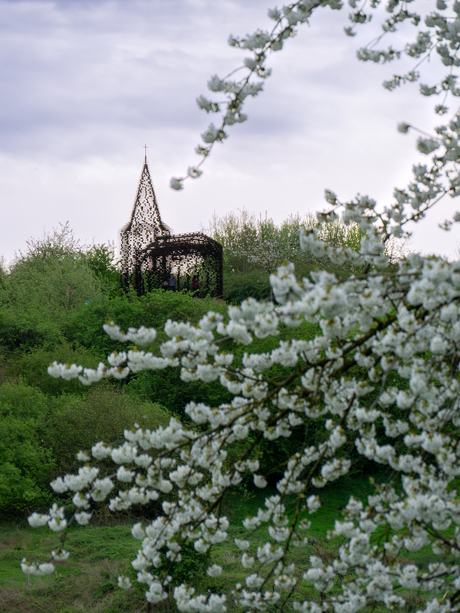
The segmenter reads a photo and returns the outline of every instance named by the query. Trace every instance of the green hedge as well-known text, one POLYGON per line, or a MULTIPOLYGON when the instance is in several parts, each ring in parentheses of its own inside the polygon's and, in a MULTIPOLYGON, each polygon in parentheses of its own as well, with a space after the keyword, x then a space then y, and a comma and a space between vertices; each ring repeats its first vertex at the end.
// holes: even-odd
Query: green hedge
POLYGON ((45 394, 40 390, 20 381, 15 383, 8 382, 0 386, 0 513, 15 513, 27 509, 31 510, 50 503, 54 495, 48 483, 57 476, 78 469, 79 464, 76 460, 76 453, 82 449, 89 450, 94 443, 101 440, 111 443, 121 442, 124 430, 132 427, 135 422, 150 428, 168 425, 170 414, 157 404, 133 398, 107 384, 95 387, 84 397, 68 394, 55 397, 45 394))

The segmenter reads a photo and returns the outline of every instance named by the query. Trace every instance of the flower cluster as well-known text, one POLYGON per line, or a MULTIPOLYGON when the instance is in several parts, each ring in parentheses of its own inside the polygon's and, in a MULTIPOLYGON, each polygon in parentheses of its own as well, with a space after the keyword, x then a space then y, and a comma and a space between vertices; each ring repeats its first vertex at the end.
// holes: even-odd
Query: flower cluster
MULTIPOLYGON (((49 370, 54 376, 95 379, 99 370, 113 377, 115 368, 133 372, 179 366, 183 381, 219 381, 234 399, 218 407, 190 402, 184 410, 195 425, 191 428, 172 418, 168 427, 151 430, 137 426, 124 432, 125 442, 113 447, 100 442, 78 456, 83 465, 76 475, 66 475, 51 484, 56 493, 73 493, 74 517, 65 516, 64 508, 54 505, 48 514, 31 514, 29 524, 63 532, 72 519, 83 525, 90 521, 92 503, 106 500, 112 512, 159 500, 163 513, 149 523, 133 525, 132 534, 141 544, 133 564, 139 582, 146 585, 146 600, 153 603, 165 599, 172 589, 179 611, 229 611, 234 604, 257 611, 297 593, 301 584, 315 589, 322 604, 339 613, 379 602, 390 608, 404 604, 404 590, 416 589, 444 596, 443 611, 457 610, 460 567, 456 562, 460 548, 460 507, 453 483, 460 474, 460 447, 458 443, 460 384, 460 263, 411 255, 390 272, 377 269, 382 247, 368 230, 358 253, 341 250, 341 258, 372 264, 368 274, 341 279, 325 271, 312 272, 309 278, 297 279, 291 263, 270 276, 276 303, 246 300, 239 306, 229 306, 226 318, 210 311, 197 325, 168 321, 158 355, 136 349, 109 355, 108 364, 93 372, 78 366, 53 365, 49 370), (170 566, 180 562, 184 545, 191 542, 197 552, 211 554, 208 576, 218 577, 222 567, 212 562, 212 546, 228 539, 229 520, 217 512, 224 495, 250 473, 256 486, 265 490, 268 481, 260 468, 261 441, 285 438, 320 417, 326 433, 320 443, 301 445, 288 461, 276 486, 278 493, 267 496, 264 507, 243 522, 248 537, 234 541, 241 550, 240 562, 247 578, 229 594, 197 594, 191 586, 172 584, 170 566), (305 546, 312 517, 321 505, 321 489, 351 471, 350 444, 359 456, 387 469, 392 477, 369 497, 367 505, 351 497, 331 536, 341 538, 335 561, 328 563, 312 555, 306 570, 299 569, 289 556, 292 548, 305 546), (282 326, 297 328, 302 321, 318 324, 321 333, 310 339, 278 340, 274 349, 265 353, 250 352, 253 338, 278 337, 282 326), (428 545, 440 561, 423 570, 397 560, 404 552, 417 551, 428 545), (223 338, 249 347, 240 364, 219 345, 223 338), (114 473, 101 479, 95 461, 113 461, 114 473), (253 547, 251 535, 256 528, 265 530, 266 544, 253 547), (228 451, 237 440, 241 450, 237 461, 228 462, 228 451), (408 383, 401 389, 394 385, 395 375, 408 383), (278 365, 289 371, 274 377, 278 365), (376 544, 375 534, 387 534, 376 544)), ((131 331, 125 335, 113 323, 105 329, 115 339, 139 343, 139 335, 152 340, 154 331, 131 331)), ((290 599, 291 610, 316 611, 316 597, 306 600, 290 599)), ((51 572, 52 565, 22 562, 23 571, 31 575, 51 572)), ((369 215, 356 205, 353 216, 367 225, 369 215)), ((120 576, 119 585, 129 590, 130 580, 120 576)), ((317 238, 303 238, 310 249, 317 238)), ((57 552, 57 560, 68 552, 57 552)), ((430 600, 425 611, 435 606, 430 600)))

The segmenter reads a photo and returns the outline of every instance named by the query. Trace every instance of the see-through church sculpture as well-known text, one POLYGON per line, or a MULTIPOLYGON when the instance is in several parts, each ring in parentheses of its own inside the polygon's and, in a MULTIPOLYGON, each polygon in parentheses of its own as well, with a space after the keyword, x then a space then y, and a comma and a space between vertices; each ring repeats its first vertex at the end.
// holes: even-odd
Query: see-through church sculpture
POLYGON ((120 230, 122 287, 127 291, 131 289, 140 295, 154 289, 179 290, 186 289, 194 292, 199 296, 207 295, 223 297, 223 246, 202 232, 175 235, 170 227, 162 221, 156 199, 147 163, 146 156, 130 221, 120 230))

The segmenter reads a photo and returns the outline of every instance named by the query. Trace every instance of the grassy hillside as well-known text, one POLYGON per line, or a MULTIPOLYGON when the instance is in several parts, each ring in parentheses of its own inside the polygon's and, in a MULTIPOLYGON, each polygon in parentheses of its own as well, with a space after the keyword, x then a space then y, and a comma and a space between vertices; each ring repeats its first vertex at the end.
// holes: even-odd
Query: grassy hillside
MULTIPOLYGON (((46 372, 52 360, 94 367, 112 351, 126 349, 125 345, 110 340, 101 327, 111 319, 123 328, 147 326, 156 327, 159 336, 147 349, 155 352, 166 336, 162 328, 168 319, 196 323, 210 310, 226 313, 226 302, 209 298, 199 299, 192 294, 156 291, 142 297, 119 294, 115 272, 107 265, 101 267, 98 258, 81 257, 81 252, 66 247, 62 253, 55 244, 52 251, 36 250, 18 261, 9 273, 0 274, 0 516, 0 612, 55 611, 62 613, 90 612, 109 613, 146 610, 141 587, 123 592, 116 587, 118 574, 134 575, 128 561, 135 556, 138 545, 129 532, 132 522, 156 517, 160 503, 152 504, 139 515, 113 515, 103 503, 96 508, 94 526, 70 528, 67 545, 73 555, 65 562, 60 562, 55 575, 28 581, 19 566, 25 556, 31 561, 48 559, 50 549, 59 547, 59 535, 29 528, 25 518, 34 510, 44 510, 57 498, 49 486, 50 479, 77 469, 76 454, 102 439, 110 444, 121 441, 124 430, 136 423, 149 428, 167 425, 171 416, 185 420, 184 407, 190 400, 216 406, 231 400, 231 394, 217 382, 182 383, 179 368, 136 373, 121 381, 105 381, 88 389, 77 381, 54 380, 46 372)), ((183 562, 173 570, 182 581, 195 581, 200 589, 220 590, 242 578, 234 538, 243 535, 242 520, 256 511, 266 495, 272 493, 283 463, 307 442, 316 443, 325 435, 323 418, 309 422, 308 431, 296 429, 291 437, 273 441, 263 440, 259 445, 262 471, 269 476, 270 489, 262 491, 255 489, 247 480, 227 495, 222 511, 235 521, 230 530, 230 541, 215 546, 211 559, 225 568, 223 578, 213 579, 203 573, 204 560, 193 551, 185 552, 183 562)), ((306 546, 293 552, 300 569, 311 553, 328 559, 339 543, 327 541, 327 534, 350 494, 362 498, 369 490, 369 466, 361 459, 355 463, 349 477, 325 492, 324 505, 318 513, 306 546)), ((224 342, 220 347, 235 354, 235 364, 239 366, 245 352, 264 353, 293 338, 310 339, 321 333, 318 326, 304 322, 300 328, 281 327, 280 336, 254 340, 249 348, 224 342)), ((267 272, 226 270, 228 302, 237 302, 252 294, 264 300, 269 294, 267 272)), ((266 374, 277 380, 288 370, 278 365, 266 374)), ((409 558, 423 565, 430 559, 424 550, 409 558)), ((238 458, 239 448, 237 443, 230 450, 229 461, 238 458)), ((175 610, 170 602, 149 611, 175 610)), ((406 382, 395 377, 393 384, 404 389, 406 382)), ((355 450, 351 447, 350 456, 357 461, 355 450)), ((256 533, 255 545, 264 538, 256 533)))

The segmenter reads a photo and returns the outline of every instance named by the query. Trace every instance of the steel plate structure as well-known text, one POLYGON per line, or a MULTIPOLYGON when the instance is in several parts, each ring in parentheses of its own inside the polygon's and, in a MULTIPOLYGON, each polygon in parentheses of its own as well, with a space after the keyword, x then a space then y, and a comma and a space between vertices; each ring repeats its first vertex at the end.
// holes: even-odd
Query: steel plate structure
POLYGON ((209 295, 222 298, 223 292, 223 248, 219 243, 202 233, 173 234, 172 229, 162 222, 146 159, 145 160, 130 221, 120 230, 122 287, 127 291, 133 290, 139 295, 158 288, 173 291, 185 289, 192 291, 198 296, 209 295))

